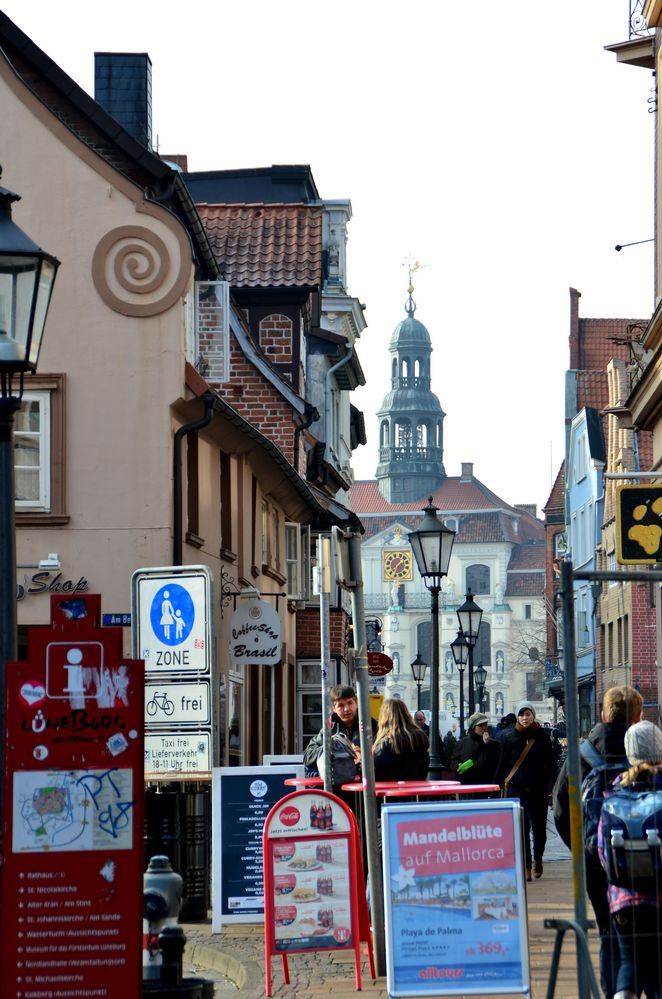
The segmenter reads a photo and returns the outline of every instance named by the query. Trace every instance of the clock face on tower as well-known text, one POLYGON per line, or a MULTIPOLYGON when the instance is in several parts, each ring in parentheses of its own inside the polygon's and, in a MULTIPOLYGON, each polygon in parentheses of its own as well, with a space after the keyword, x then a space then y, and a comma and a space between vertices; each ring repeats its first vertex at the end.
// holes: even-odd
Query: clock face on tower
POLYGON ((412 554, 410 550, 405 549, 403 550, 393 550, 385 551, 383 555, 384 580, 399 580, 404 581, 412 579, 412 554))

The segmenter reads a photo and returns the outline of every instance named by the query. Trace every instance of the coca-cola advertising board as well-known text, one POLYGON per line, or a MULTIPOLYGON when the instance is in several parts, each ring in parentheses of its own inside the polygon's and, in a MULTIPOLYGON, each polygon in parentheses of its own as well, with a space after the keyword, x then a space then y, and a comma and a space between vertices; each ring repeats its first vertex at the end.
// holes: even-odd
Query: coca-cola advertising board
POLYGON ((0 885, 0 957, 6 994, 22 999, 46 995, 53 999, 80 994, 108 999, 138 999, 142 991, 143 752, 144 675, 142 662, 122 657, 122 628, 100 628, 100 595, 54 595, 51 599, 52 627, 29 629, 27 662, 7 663, 6 679, 3 802, 2 870, 0 885))
POLYGON ((271 957, 281 955, 286 983, 288 979, 287 954, 296 952, 351 949, 355 952, 356 989, 361 990, 361 940, 368 944, 370 967, 374 979, 374 966, 357 824, 347 805, 337 797, 320 789, 313 791, 303 790, 288 796, 273 806, 264 823, 263 840, 265 921, 265 974, 266 996, 272 995, 271 957))

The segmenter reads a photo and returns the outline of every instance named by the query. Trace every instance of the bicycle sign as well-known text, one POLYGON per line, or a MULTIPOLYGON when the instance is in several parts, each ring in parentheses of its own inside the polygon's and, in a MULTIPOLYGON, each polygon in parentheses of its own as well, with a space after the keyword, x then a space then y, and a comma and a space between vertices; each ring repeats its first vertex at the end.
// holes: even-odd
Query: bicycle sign
POLYGON ((171 715, 174 711, 174 703, 168 697, 167 693, 159 693, 155 690, 150 700, 146 702, 145 707, 147 716, 154 717, 158 711, 162 711, 167 716, 171 715))
POLYGON ((145 719, 151 729, 156 724, 163 723, 169 725, 175 721, 178 726, 206 724, 210 722, 210 686, 208 680, 195 683, 178 682, 160 683, 146 683, 145 688, 145 719))

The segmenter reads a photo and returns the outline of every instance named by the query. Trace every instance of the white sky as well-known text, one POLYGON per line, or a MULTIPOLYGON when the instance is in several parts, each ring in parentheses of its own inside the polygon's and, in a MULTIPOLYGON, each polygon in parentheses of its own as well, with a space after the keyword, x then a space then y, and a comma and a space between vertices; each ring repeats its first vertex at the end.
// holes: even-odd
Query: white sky
POLYGON ((648 102, 653 82, 650 71, 621 65, 603 47, 628 38, 628 0, 557 0, 553 3, 431 0, 336 0, 330 4, 306 0, 241 0, 237 3, 115 0, 112 5, 68 0, 2 0, 2 10, 91 95, 95 51, 148 51, 153 65, 153 131, 162 153, 187 153, 191 171, 308 162, 322 198, 350 198, 349 291, 365 303, 368 326, 357 348, 369 384, 352 396, 365 415, 369 443, 355 452, 356 478, 372 478, 377 464, 377 411, 390 385, 388 344, 393 327, 405 314, 408 254, 425 265, 415 278, 417 314, 433 337, 433 386, 445 413, 446 474, 459 476, 461 461, 473 461, 475 475, 509 503, 536 502, 540 514, 563 456, 563 374, 568 364, 569 286, 581 291, 580 316, 648 318, 653 308, 653 244, 614 251, 614 245, 652 237, 653 124, 648 102))

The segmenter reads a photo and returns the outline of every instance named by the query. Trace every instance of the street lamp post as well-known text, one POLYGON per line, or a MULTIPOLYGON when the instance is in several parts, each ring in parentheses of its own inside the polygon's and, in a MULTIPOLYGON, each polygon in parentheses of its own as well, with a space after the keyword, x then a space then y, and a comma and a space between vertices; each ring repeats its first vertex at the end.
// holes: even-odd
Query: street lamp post
POLYGON ((15 495, 13 435, 14 417, 21 404, 25 372, 36 370, 46 317, 59 261, 45 252, 26 235, 12 220, 11 205, 21 197, 4 187, 0 187, 0 775, 3 771, 4 726, 6 663, 16 659, 17 643, 15 495))
POLYGON ((478 702, 478 710, 483 711, 483 702, 487 675, 487 671, 482 664, 476 668, 474 673, 478 702))
POLYGON ((456 638, 451 644, 451 650, 458 670, 460 685, 459 689, 460 707, 460 732, 461 736, 465 736, 464 713, 464 670, 468 660, 469 647, 460 629, 456 638))
POLYGON ((470 588, 468 588, 465 603, 458 608, 457 615, 461 631, 469 647, 468 665, 469 669, 469 715, 474 714, 475 707, 473 652, 478 637, 483 611, 475 601, 470 588))
POLYGON ((419 650, 415 659, 411 664, 412 673, 417 687, 417 710, 421 710, 421 687, 424 682, 428 664, 423 661, 420 651, 419 650))
POLYGON ((407 535, 412 548, 419 572, 432 596, 431 614, 432 628, 431 695, 430 703, 431 711, 430 734, 430 758, 429 775, 430 779, 441 779, 443 775, 439 734, 439 596, 442 578, 447 575, 453 544, 455 537, 455 532, 445 526, 437 517, 437 508, 432 503, 432 497, 429 497, 428 506, 423 509, 424 517, 418 529, 407 535))

